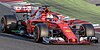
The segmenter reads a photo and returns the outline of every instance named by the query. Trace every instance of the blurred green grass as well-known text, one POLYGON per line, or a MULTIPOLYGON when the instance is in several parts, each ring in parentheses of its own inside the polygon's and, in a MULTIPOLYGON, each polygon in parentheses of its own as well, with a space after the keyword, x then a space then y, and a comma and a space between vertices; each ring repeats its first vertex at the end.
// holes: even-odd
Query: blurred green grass
POLYGON ((100 9, 99 5, 98 7, 93 4, 91 4, 87 2, 84 0, 26 0, 29 2, 33 1, 37 3, 38 1, 38 3, 47 4, 51 6, 51 10, 55 12, 57 12, 66 16, 68 16, 79 19, 89 21, 93 23, 99 23, 100 25, 100 9))

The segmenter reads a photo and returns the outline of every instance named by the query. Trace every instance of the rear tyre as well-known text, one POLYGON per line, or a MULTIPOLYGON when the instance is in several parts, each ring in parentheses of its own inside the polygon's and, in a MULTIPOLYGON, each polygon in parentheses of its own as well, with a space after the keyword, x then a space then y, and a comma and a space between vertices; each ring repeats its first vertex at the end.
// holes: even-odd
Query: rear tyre
POLYGON ((16 29, 17 24, 15 23, 17 23, 17 19, 16 16, 12 15, 4 15, 1 19, 1 31, 4 32, 9 32, 14 29, 16 29))
POLYGON ((79 31, 80 29, 79 34, 80 36, 89 37, 94 37, 95 36, 95 32, 94 27, 90 24, 83 24, 81 25, 79 31))
POLYGON ((34 29, 33 36, 34 34, 34 41, 38 43, 41 43, 43 41, 43 37, 48 37, 48 33, 49 35, 48 30, 48 26, 45 24, 39 23, 38 25, 37 23, 34 29))

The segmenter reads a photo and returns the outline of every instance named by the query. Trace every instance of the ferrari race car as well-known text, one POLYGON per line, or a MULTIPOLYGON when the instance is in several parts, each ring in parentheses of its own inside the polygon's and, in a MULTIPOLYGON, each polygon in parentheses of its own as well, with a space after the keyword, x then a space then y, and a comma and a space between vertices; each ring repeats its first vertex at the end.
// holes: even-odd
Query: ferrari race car
POLYGON ((24 35, 30 37, 32 37, 35 42, 38 42, 48 44, 85 44, 98 43, 98 38, 95 37, 95 31, 93 25, 89 22, 84 21, 73 18, 66 17, 60 14, 50 11, 49 6, 45 5, 46 6, 41 6, 37 8, 39 9, 34 9, 34 7, 30 14, 25 14, 22 16, 26 19, 22 20, 18 20, 17 16, 15 15, 4 15, 1 20, 2 28, 2 32, 10 33, 13 32, 20 35, 24 35))

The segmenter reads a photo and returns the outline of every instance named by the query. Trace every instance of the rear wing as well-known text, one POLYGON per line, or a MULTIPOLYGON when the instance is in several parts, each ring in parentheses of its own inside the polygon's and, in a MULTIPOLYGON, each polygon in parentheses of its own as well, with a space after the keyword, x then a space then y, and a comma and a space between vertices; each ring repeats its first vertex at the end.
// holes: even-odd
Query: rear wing
POLYGON ((30 13, 33 8, 32 6, 14 6, 13 8, 16 13, 30 13))
POLYGON ((40 4, 41 3, 28 3, 24 2, 22 3, 16 3, 12 6, 12 10, 13 8, 14 12, 19 13, 31 13, 31 10, 35 9, 39 9, 38 8, 40 4))

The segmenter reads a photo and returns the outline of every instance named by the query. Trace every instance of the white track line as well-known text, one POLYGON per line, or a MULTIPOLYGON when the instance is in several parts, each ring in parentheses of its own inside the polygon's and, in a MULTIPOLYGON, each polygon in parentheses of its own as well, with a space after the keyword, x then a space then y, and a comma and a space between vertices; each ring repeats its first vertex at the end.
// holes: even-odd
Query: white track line
POLYGON ((100 32, 95 32, 96 34, 100 34, 100 32))
POLYGON ((9 8, 11 8, 11 5, 7 3, 4 3, 0 2, 0 4, 1 4, 9 8))
POLYGON ((16 5, 19 4, 24 5, 22 4, 27 4, 27 2, 7 2, 3 3, 5 2, 0 2, 0 4, 1 4, 9 8, 12 8, 12 5, 16 5))

